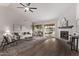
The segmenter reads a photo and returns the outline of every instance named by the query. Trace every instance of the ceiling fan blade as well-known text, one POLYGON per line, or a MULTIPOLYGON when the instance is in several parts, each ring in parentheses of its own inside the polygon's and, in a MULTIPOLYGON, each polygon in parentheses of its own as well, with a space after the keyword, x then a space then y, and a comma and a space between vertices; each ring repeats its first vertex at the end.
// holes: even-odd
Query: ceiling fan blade
POLYGON ((19 8, 25 8, 23 7, 16 7, 19 8))
POLYGON ((30 10, 33 14, 33 11, 29 9, 29 12, 30 10))
POLYGON ((27 6, 30 6, 31 3, 28 3, 27 6))
POLYGON ((21 3, 20 4, 25 7, 27 7, 21 3))
POLYGON ((36 8, 30 7, 30 9, 38 9, 36 8))

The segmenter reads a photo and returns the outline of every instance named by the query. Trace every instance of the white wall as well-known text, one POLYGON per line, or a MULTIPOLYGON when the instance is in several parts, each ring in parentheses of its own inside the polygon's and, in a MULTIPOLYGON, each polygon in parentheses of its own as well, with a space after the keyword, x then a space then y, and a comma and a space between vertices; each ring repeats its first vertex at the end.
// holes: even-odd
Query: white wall
MULTIPOLYGON (((79 20, 79 3, 77 3, 76 9, 77 7, 76 14, 76 21, 79 20)), ((79 39, 78 41, 78 50, 79 48, 79 39)), ((77 28, 79 29, 78 25, 77 28)), ((79 32, 79 30, 76 31, 79 32)), ((76 25, 77 25, 77 24, 76 23, 76 25)), ((79 36, 79 33, 78 34, 79 36)))
POLYGON ((76 9, 77 7, 76 14, 76 19, 78 19, 79 17, 79 3, 77 3, 76 9))

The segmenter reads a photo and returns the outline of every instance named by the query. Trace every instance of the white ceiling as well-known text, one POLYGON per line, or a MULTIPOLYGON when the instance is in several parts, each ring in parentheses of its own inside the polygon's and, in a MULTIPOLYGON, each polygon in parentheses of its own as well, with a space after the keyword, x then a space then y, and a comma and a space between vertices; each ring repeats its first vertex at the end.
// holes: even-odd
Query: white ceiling
POLYGON ((65 11, 69 10, 74 5, 73 3, 32 3, 30 7, 37 7, 37 10, 34 10, 34 12, 32 13, 31 12, 24 12, 24 10, 23 9, 20 9, 16 7, 20 7, 21 5, 19 3, 0 3, 0 6, 2 6, 3 7, 4 6, 5 8, 4 9, 6 9, 5 12, 7 18, 8 18, 9 21, 11 20, 12 22, 15 21, 16 22, 17 21, 18 22, 19 19, 19 22, 21 22, 22 23, 23 22, 23 23, 26 21, 28 23, 27 21, 33 21, 33 22, 36 22, 36 21, 46 21, 46 20, 53 20, 55 19, 64 13, 65 11), (9 20, 9 19, 11 19, 9 20), (13 21, 12 21, 13 20, 13 21))
POLYGON ((0 3, 0 6, 9 6, 11 4, 9 3, 0 3))

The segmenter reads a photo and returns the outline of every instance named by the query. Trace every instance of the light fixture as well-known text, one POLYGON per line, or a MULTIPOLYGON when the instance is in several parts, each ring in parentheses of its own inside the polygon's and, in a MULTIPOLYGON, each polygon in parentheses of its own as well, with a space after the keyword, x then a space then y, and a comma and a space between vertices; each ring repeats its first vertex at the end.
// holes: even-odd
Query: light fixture
POLYGON ((4 34, 2 35, 7 36, 5 35, 10 34, 10 30, 6 30, 4 34))
POLYGON ((27 11, 29 11, 29 8, 27 7, 24 9, 27 11))
POLYGON ((6 30, 6 33, 10 33, 10 30, 6 30))
POLYGON ((6 27, 5 33, 8 34, 10 34, 10 28, 8 27, 6 27))

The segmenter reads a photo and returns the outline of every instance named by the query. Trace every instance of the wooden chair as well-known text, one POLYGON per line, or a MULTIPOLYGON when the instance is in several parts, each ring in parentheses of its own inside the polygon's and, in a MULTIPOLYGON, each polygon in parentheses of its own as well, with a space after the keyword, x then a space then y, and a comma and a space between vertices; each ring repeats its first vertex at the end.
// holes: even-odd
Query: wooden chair
POLYGON ((3 36, 3 40, 1 44, 2 50, 4 50, 5 45, 7 45, 9 43, 8 38, 9 37, 3 36))

